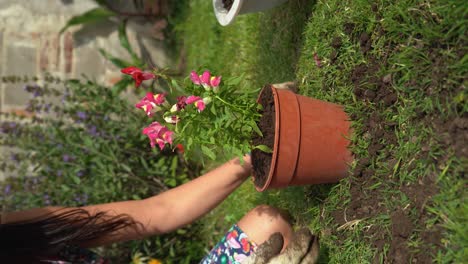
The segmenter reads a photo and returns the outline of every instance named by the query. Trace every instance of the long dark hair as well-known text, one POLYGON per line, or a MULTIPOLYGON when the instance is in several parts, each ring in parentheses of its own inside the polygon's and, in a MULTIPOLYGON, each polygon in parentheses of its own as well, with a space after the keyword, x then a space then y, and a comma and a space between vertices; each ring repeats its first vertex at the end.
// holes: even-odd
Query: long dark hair
POLYGON ((83 246, 106 235, 127 227, 137 225, 129 216, 125 215, 110 216, 104 212, 99 212, 92 214, 83 209, 77 208, 75 209, 63 209, 32 220, 2 224, 0 226, 0 262, 5 263, 41 263, 41 261, 50 257, 55 257, 65 246, 83 246))

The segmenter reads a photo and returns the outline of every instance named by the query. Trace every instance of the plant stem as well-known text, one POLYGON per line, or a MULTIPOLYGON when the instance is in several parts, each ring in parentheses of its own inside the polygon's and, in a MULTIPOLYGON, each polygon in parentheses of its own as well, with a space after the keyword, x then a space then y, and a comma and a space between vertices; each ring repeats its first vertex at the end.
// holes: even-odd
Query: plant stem
POLYGON ((226 105, 231 107, 239 111, 239 112, 246 113, 248 114, 246 110, 240 108, 235 105, 232 104, 226 101, 217 95, 213 96, 216 98, 220 101, 226 105))

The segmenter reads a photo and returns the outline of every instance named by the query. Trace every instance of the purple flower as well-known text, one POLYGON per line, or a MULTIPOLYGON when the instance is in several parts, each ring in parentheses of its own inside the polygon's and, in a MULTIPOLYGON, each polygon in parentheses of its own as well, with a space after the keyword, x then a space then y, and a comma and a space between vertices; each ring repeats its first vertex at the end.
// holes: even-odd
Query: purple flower
POLYGON ((84 175, 84 171, 82 170, 79 171, 75 174, 79 177, 82 177, 84 175))
POLYGON ((64 154, 62 157, 63 161, 65 162, 69 162, 73 160, 73 157, 67 154, 64 154))
POLYGON ((69 91, 67 91, 69 90, 65 91, 63 95, 61 100, 63 104, 64 103, 65 103, 70 95, 69 91))
POLYGON ((43 197, 44 203, 46 205, 50 205, 51 203, 50 196, 47 194, 46 193, 43 197))
POLYGON ((86 193, 84 194, 75 194, 74 199, 77 203, 83 205, 87 203, 88 199, 88 195, 86 193))
POLYGON ((99 136, 99 132, 98 134, 96 126, 92 125, 94 126, 90 126, 88 130, 88 132, 91 136, 95 137, 99 136))
POLYGON ((49 113, 50 109, 52 105, 51 103, 47 103, 49 104, 45 104, 43 107, 43 110, 45 113, 49 113))
POLYGON ((63 172, 60 170, 58 170, 56 174, 59 178, 60 177, 63 175, 63 172))
POLYGON ((4 195, 7 196, 10 194, 11 190, 11 185, 9 184, 7 184, 4 189, 4 195))
POLYGON ((39 90, 35 90, 33 93, 33 97, 36 97, 34 98, 38 97, 42 95, 42 92, 39 90))
POLYGON ((33 93, 33 97, 43 96, 43 91, 41 87, 36 84, 31 85, 29 84, 24 87, 24 90, 30 93, 33 93))
POLYGON ((79 111, 77 113, 78 118, 84 120, 87 118, 87 114, 85 112, 79 111))
POLYGON ((11 153, 10 157, 12 161, 16 162, 20 161, 19 160, 18 154, 14 153, 11 153))

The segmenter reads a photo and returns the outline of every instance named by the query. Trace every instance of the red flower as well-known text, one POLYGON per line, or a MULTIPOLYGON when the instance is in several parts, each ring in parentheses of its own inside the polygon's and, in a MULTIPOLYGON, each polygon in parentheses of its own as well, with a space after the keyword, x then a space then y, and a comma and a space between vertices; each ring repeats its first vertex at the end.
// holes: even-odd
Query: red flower
POLYGON ((182 154, 184 153, 184 146, 181 144, 177 144, 176 148, 178 151, 179 152, 182 154))
POLYGON ((120 70, 123 73, 129 75, 133 76, 132 77, 135 81, 135 85, 137 88, 141 85, 142 81, 146 80, 155 79, 156 77, 153 73, 149 72, 144 72, 140 69, 139 68, 134 66, 131 66, 120 70))

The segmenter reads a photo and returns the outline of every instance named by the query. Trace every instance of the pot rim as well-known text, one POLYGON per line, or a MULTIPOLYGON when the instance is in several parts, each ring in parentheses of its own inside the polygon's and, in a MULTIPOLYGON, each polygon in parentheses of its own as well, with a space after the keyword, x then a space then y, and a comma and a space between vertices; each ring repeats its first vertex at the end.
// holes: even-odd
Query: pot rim
POLYGON ((226 26, 232 23, 233 21, 240 11, 242 7, 244 0, 234 0, 233 5, 232 5, 230 10, 225 9, 222 4, 222 0, 213 0, 213 7, 215 15, 218 21, 222 26, 226 26))
POLYGON ((276 89, 272 86, 274 85, 270 85, 264 88, 263 88, 259 96, 259 98, 264 89, 269 88, 271 89, 273 94, 272 95, 274 99, 275 111, 275 132, 273 150, 272 158, 269 171, 267 180, 263 186, 259 187, 255 186, 257 190, 257 191, 262 192, 267 189, 271 182, 273 178, 273 174, 275 173, 276 169, 276 165, 278 153, 279 141, 279 128, 280 114, 279 110, 280 108, 278 95, 276 89))

